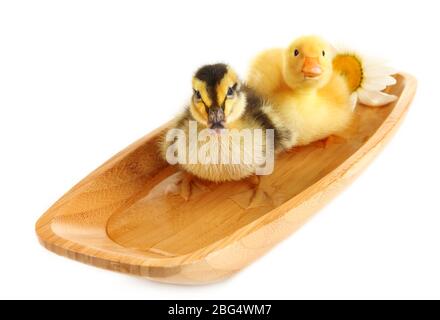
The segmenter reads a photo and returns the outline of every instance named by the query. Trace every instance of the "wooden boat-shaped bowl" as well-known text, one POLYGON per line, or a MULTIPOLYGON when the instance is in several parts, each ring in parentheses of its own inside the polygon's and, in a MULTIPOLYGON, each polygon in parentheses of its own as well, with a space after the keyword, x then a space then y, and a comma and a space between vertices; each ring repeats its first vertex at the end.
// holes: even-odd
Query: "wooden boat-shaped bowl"
POLYGON ((185 202, 180 196, 164 192, 180 175, 176 168, 167 164, 158 157, 157 140, 164 127, 160 128, 144 137, 110 159, 74 187, 51 207, 37 222, 36 231, 43 246, 56 253, 94 266, 144 277, 163 282, 193 284, 218 281, 230 276, 249 264, 297 229, 314 213, 351 182, 374 157, 394 132, 403 118, 416 90, 416 80, 409 75, 399 74, 396 85, 386 90, 400 97, 396 102, 381 108, 358 106, 354 126, 344 133, 345 141, 331 144, 325 147, 314 144, 280 155, 275 164, 274 174, 262 177, 262 183, 271 193, 272 200, 252 208, 246 208, 252 193, 250 185, 244 182, 209 184, 207 189, 196 188, 189 201, 185 202))

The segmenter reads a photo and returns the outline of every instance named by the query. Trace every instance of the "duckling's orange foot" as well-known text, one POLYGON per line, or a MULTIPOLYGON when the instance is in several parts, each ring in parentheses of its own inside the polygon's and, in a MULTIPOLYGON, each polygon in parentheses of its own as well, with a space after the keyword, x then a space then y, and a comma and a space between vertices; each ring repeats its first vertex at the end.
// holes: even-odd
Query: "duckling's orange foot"
POLYGON ((266 206, 273 206, 274 202, 272 198, 268 192, 262 188, 258 186, 257 186, 254 191, 252 196, 246 209, 248 209, 266 206))
POLYGON ((196 187, 202 191, 208 191, 209 189, 204 183, 191 174, 185 172, 180 183, 180 195, 185 201, 189 200, 193 192, 194 187, 196 187))
POLYGON ((311 143, 310 145, 312 146, 320 149, 324 149, 326 146, 326 144, 327 138, 319 140, 318 140, 311 143))
POLYGON ((293 154, 297 151, 298 147, 291 147, 291 148, 286 150, 285 152, 289 154, 293 154))
POLYGON ((255 208, 265 206, 273 206, 274 202, 268 189, 262 186, 261 179, 259 176, 256 175, 249 178, 249 182, 253 188, 253 192, 246 209, 255 208))
POLYGON ((332 145, 337 144, 341 144, 346 142, 346 139, 340 136, 332 135, 329 136, 329 137, 313 142, 314 145, 320 148, 326 148, 332 145))
POLYGON ((347 141, 344 137, 336 135, 332 135, 328 137, 327 137, 325 146, 327 147, 333 144, 342 144, 347 142, 347 141))
POLYGON ((185 174, 180 184, 180 196, 186 201, 188 201, 190 197, 192 189, 191 186, 191 179, 192 179, 189 175, 185 174))

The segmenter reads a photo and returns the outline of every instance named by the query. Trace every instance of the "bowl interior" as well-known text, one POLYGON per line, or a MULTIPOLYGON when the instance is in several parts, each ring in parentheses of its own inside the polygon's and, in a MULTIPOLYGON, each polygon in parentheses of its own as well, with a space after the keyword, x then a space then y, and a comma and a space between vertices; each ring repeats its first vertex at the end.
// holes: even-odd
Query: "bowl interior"
MULTIPOLYGON (((159 159, 157 152, 157 135, 143 139, 114 157, 76 186, 51 208, 55 217, 51 222, 52 231, 60 237, 81 245, 87 245, 93 250, 113 252, 131 252, 132 255, 142 257, 146 255, 159 259, 187 255, 200 250, 220 241, 246 225, 253 222, 300 193, 331 172, 361 147, 376 131, 387 118, 394 107, 394 103, 384 107, 376 108, 357 106, 354 124, 343 133, 341 137, 327 146, 318 143, 296 149, 291 152, 280 154, 275 163, 275 170, 272 175, 262 177, 261 182, 266 194, 256 207, 247 208, 254 190, 247 181, 231 182, 219 184, 208 183, 202 188, 196 187, 189 201, 185 201, 172 191, 181 173, 174 167, 168 165, 159 159)), ((404 79, 399 76, 397 85, 389 88, 389 92, 400 95, 404 86, 404 79)))

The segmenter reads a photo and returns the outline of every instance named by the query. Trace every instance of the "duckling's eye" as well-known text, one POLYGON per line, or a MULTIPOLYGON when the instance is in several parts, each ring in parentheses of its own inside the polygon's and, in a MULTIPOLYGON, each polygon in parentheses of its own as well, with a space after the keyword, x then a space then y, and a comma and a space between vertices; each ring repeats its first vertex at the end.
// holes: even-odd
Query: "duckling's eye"
POLYGON ((234 87, 237 87, 234 85, 233 87, 229 87, 227 91, 227 98, 232 98, 234 95, 234 87))
POLYGON ((294 54, 295 57, 299 55, 299 50, 297 49, 295 49, 294 54))
POLYGON ((201 95, 199 91, 194 89, 194 96, 196 100, 197 101, 201 101, 201 95))
POLYGON ((322 56, 325 57, 326 53, 323 49, 322 54, 322 56))

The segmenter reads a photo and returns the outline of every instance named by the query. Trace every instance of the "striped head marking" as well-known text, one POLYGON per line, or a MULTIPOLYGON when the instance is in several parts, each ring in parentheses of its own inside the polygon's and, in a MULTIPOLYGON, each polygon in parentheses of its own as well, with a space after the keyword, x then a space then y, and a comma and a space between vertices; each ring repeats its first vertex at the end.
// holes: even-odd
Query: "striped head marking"
POLYGON ((235 72, 228 66, 224 64, 214 64, 212 65, 206 65, 200 68, 195 74, 192 81, 193 89, 193 95, 190 110, 194 118, 199 122, 207 126, 208 128, 218 130, 226 128, 227 123, 237 119, 237 109, 241 105, 237 102, 243 101, 243 95, 240 89, 240 85, 239 80, 235 72))

